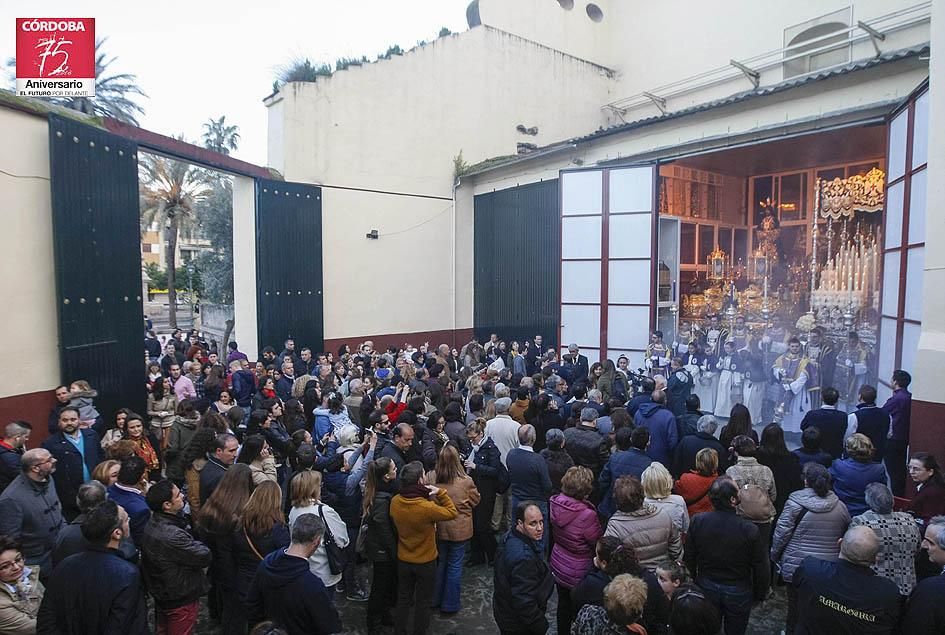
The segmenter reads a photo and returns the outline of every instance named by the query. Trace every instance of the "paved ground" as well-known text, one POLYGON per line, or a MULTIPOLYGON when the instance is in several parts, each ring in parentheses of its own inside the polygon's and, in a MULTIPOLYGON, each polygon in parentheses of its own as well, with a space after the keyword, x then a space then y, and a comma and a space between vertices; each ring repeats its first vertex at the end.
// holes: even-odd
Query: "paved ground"
MULTIPOLYGON (((458 614, 445 618, 434 612, 429 633, 435 635, 482 633, 498 633, 492 617, 492 606, 493 584, 491 567, 480 566, 463 570, 462 609, 458 614)), ((786 598, 783 588, 776 588, 773 596, 753 610, 749 630, 749 634, 776 634, 782 631, 786 609, 786 598)), ((348 602, 341 593, 336 593, 336 600, 347 635, 366 634, 365 617, 366 603, 348 602)), ((204 599, 197 632, 209 634, 220 632, 209 620, 204 599)), ((556 596, 553 595, 548 607, 549 635, 554 635, 556 596)), ((369 575, 369 568, 363 568, 362 575, 369 575)))

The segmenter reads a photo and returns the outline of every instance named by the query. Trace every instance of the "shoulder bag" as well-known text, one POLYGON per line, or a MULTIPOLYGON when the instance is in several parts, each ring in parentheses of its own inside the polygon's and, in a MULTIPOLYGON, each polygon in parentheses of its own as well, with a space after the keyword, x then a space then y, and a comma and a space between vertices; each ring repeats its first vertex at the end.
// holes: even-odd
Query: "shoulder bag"
POLYGON ((330 571, 334 575, 338 575, 343 573, 345 562, 345 556, 343 548, 339 546, 335 540, 332 532, 323 511, 323 504, 318 505, 318 513, 325 526, 325 532, 323 538, 323 543, 326 553, 330 571))

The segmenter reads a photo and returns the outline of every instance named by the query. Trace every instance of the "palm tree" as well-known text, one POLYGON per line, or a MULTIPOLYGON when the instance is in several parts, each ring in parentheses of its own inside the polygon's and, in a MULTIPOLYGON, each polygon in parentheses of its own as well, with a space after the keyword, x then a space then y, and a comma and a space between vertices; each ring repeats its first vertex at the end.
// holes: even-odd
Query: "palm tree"
POLYGON ((239 128, 237 125, 225 125, 225 115, 216 120, 212 119, 203 124, 204 131, 203 136, 203 143, 206 148, 229 156, 230 151, 235 151, 238 147, 240 139, 239 128))
POLYGON ((196 227, 195 210, 210 194, 212 190, 206 186, 203 171, 189 164, 154 155, 142 155, 141 172, 142 191, 141 196, 142 222, 143 227, 155 222, 165 229, 166 242, 165 263, 167 278, 170 328, 177 328, 175 257, 180 230, 193 231, 196 227))

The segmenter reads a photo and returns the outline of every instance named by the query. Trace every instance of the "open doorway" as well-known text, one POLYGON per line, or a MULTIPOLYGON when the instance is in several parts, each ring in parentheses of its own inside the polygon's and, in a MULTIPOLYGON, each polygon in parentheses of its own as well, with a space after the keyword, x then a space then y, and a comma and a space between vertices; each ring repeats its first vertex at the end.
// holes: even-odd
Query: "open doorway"
POLYGON ((234 327, 233 250, 233 185, 231 176, 159 154, 141 151, 139 155, 139 178, 141 221, 141 265, 145 342, 149 361, 162 358, 173 344, 180 363, 196 357, 205 363, 211 353, 218 353, 218 359, 225 359, 226 346, 234 327))

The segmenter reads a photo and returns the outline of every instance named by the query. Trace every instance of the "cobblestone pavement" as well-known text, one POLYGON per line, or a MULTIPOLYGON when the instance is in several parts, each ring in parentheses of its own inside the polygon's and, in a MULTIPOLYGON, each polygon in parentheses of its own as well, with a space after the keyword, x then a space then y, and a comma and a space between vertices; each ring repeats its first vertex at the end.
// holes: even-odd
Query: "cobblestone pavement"
MULTIPOLYGON (((430 635, 466 634, 473 633, 498 633, 492 617, 492 606, 493 584, 491 567, 480 566, 465 569, 463 574, 462 607, 460 613, 447 617, 442 617, 434 610, 429 631, 430 635)), ((753 609, 748 634, 777 634, 782 631, 786 612, 786 596, 783 588, 776 588, 773 595, 766 601, 753 609)), ((346 629, 345 635, 363 635, 367 633, 365 621, 366 604, 347 601, 342 593, 336 593, 336 602, 346 629)), ((205 597, 202 603, 197 632, 209 634, 220 632, 207 616, 205 597)), ((553 593, 548 607, 549 635, 554 635, 556 597, 553 593)), ((366 566, 360 573, 366 576, 371 570, 366 566)), ((394 630, 390 629, 385 634, 392 634, 394 630)))

